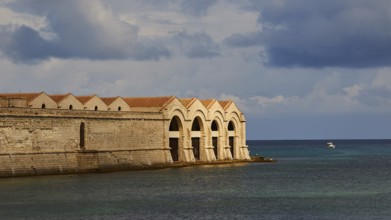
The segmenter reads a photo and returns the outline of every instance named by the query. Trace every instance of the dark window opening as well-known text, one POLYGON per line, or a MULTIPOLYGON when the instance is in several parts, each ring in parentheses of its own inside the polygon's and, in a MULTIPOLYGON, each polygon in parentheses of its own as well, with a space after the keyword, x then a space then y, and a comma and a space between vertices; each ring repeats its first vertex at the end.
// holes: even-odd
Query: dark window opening
POLYGON ((71 105, 69 105, 69 109, 72 110, 73 108, 73 106, 71 105))
POLYGON ((41 108, 44 109, 46 108, 46 105, 44 104, 42 104, 41 108))
MULTIPOLYGON (((169 143, 170 151, 172 158, 173 161, 179 161, 179 151, 181 139, 180 137, 170 137, 169 139, 169 143)), ((181 123, 180 119, 176 116, 172 118, 169 127, 169 132, 178 133, 180 129, 181 123)))
POLYGON ((179 161, 178 153, 179 145, 179 139, 177 138, 170 138, 169 141, 169 145, 172 158, 173 161, 179 161))
POLYGON ((228 125, 228 130, 230 131, 234 131, 235 129, 234 130, 234 125, 232 121, 230 121, 228 125))
POLYGON ((120 110, 122 109, 120 105, 118 108, 118 111, 122 111, 120 110))
POLYGON ((218 131, 218 126, 216 121, 213 121, 211 127, 212 131, 218 131))
POLYGON ((95 106, 94 110, 97 111, 98 110, 98 106, 95 106))
POLYGON ((80 148, 83 149, 85 148, 85 124, 83 121, 80 125, 80 148))
POLYGON ((192 131, 200 131, 201 130, 200 127, 199 120, 196 118, 193 122, 192 127, 192 131))
POLYGON ((192 141, 193 152, 195 160, 200 160, 200 138, 193 138, 191 139, 192 141))
POLYGON ((234 146, 235 148, 234 143, 234 137, 229 137, 229 142, 230 150, 232 157, 233 159, 234 157, 234 146))
POLYGON ((214 149, 214 153, 217 160, 218 158, 218 137, 212 137, 212 144, 214 148, 213 151, 214 149))
POLYGON ((178 123, 177 118, 173 118, 171 121, 169 129, 169 131, 179 131, 179 127, 178 123))

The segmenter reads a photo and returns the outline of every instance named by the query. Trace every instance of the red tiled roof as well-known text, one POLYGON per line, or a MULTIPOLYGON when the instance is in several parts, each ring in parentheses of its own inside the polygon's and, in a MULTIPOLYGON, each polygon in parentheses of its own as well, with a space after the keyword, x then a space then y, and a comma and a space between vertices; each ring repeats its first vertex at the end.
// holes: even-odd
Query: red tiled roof
POLYGON ((225 100, 223 101, 218 101, 223 108, 223 109, 227 109, 232 102, 232 100, 225 100))
POLYGON ((200 100, 203 105, 208 109, 210 108, 212 104, 217 100, 214 99, 210 99, 206 100, 200 100))
POLYGON ((182 104, 187 108, 197 99, 195 98, 183 98, 179 99, 182 104))
POLYGON ((49 95, 50 98, 57 103, 58 103, 66 97, 70 95, 70 93, 66 94, 59 94, 49 95))
POLYGON ((112 103, 117 99, 120 97, 101 97, 100 99, 108 106, 112 103))
POLYGON ((33 100, 41 94, 44 92, 40 92, 42 93, 1 93, 0 96, 8 98, 23 98, 25 99, 29 102, 33 100))
POLYGON ((130 106, 128 107, 163 107, 169 103, 173 98, 176 98, 173 96, 168 96, 166 97, 125 97, 123 98, 125 102, 130 106))
POLYGON ((81 102, 83 104, 87 103, 90 99, 91 99, 96 95, 91 95, 89 96, 75 96, 75 98, 81 102))

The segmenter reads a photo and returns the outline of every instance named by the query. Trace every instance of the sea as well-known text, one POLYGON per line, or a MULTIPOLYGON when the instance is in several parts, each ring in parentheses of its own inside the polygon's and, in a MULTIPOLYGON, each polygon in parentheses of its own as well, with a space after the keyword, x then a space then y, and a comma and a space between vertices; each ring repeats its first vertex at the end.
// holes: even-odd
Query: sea
POLYGON ((135 171, 89 174, 7 178, 0 179, 0 219, 154 219, 299 219, 344 219, 391 219, 391 140, 331 140, 336 146, 334 150, 325 148, 327 140, 303 140, 261 141, 247 141, 251 155, 259 155, 276 159, 276 163, 243 163, 219 165, 207 165, 143 171, 135 171))

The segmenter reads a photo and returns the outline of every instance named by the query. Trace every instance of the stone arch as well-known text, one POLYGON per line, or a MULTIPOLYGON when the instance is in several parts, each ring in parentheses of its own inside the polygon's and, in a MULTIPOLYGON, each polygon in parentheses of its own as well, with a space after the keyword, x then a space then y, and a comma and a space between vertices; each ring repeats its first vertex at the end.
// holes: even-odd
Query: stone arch
POLYGON ((211 122, 210 126, 211 130, 209 139, 215 155, 216 160, 221 159, 225 159, 224 153, 224 149, 226 146, 224 136, 224 115, 219 110, 215 110, 211 115, 211 122), (217 124, 217 130, 213 128, 214 126, 214 122, 216 126, 217 124))
POLYGON ((69 110, 72 110, 73 109, 73 105, 69 105, 69 110))
POLYGON ((230 149, 231 154, 233 159, 237 159, 238 156, 240 139, 239 134, 240 128, 238 119, 236 117, 232 117, 228 120, 227 124, 228 138, 228 142, 230 149))
POLYGON ((225 116, 220 110, 216 110, 213 115, 214 115, 214 118, 218 118, 222 121, 225 121, 225 116))
POLYGON ((41 106, 42 109, 46 109, 46 104, 44 102, 41 106))
POLYGON ((176 115, 175 115, 171 118, 169 126, 169 145, 171 156, 173 161, 179 161, 180 159, 180 151, 183 147, 183 123, 181 119, 176 115))
POLYGON ((211 135, 213 150, 216 159, 219 159, 219 150, 220 146, 219 141, 220 137, 219 139, 220 134, 219 133, 219 129, 221 132, 221 127, 216 120, 213 120, 211 124, 211 135))
POLYGON ((94 109, 96 111, 98 111, 98 106, 95 106, 94 109))
POLYGON ((201 160, 205 153, 205 137, 204 120, 202 120, 200 116, 195 116, 192 122, 191 127, 191 144, 193 149, 194 159, 197 160, 201 160))

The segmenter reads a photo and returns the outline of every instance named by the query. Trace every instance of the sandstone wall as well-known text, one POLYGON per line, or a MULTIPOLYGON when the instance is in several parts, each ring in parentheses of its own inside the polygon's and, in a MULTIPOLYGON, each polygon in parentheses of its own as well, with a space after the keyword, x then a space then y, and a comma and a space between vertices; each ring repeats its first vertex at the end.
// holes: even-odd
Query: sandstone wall
POLYGON ((72 110, 18 109, 14 108, 0 108, 0 176, 36 175, 43 174, 71 173, 138 168, 144 166, 159 166, 173 162, 170 153, 164 142, 164 121, 161 115, 157 113, 117 112, 82 111, 72 110), (80 147, 81 137, 80 131, 82 122, 84 126, 84 147, 80 147))

